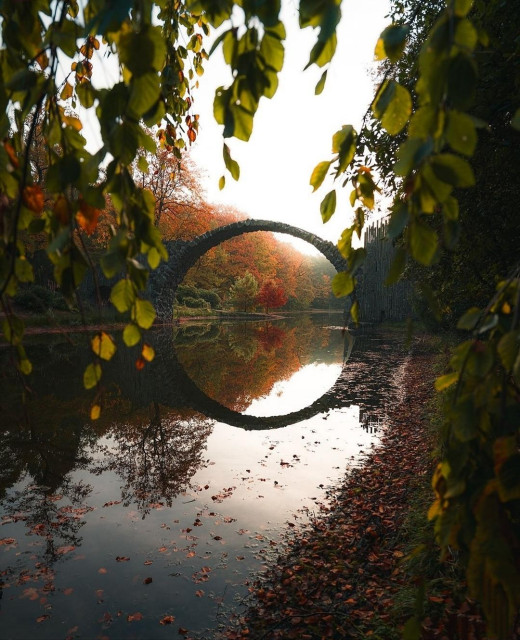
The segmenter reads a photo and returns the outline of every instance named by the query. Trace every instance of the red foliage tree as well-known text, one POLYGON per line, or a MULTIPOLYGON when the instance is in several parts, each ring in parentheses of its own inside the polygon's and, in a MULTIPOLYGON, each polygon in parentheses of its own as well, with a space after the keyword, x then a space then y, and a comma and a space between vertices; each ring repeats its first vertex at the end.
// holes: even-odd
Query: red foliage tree
POLYGON ((262 286, 256 299, 257 303, 264 306, 266 313, 269 313, 269 310, 281 307, 285 305, 287 301, 287 296, 283 287, 273 280, 267 280, 262 286))

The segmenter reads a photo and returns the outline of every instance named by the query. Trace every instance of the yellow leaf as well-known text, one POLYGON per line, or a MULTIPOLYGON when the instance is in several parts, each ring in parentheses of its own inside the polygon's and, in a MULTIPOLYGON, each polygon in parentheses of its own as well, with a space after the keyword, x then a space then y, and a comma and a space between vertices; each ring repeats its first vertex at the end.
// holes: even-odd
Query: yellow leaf
POLYGON ((60 99, 62 100, 66 100, 72 97, 73 93, 73 87, 67 82, 66 82, 60 95, 60 99))
POLYGON ((149 345, 145 343, 144 345, 143 343, 142 354, 141 353, 142 357, 143 358, 149 362, 153 360, 155 356, 155 352, 153 348, 149 345))
POLYGON ((101 358, 108 361, 112 358, 116 351, 116 346, 112 338, 108 334, 104 332, 100 332, 93 337, 91 341, 91 345, 93 352, 101 358))
POLYGON ((100 405, 96 404, 95 404, 91 407, 90 414, 90 418, 91 420, 95 420, 99 419, 101 411, 101 409, 100 405))

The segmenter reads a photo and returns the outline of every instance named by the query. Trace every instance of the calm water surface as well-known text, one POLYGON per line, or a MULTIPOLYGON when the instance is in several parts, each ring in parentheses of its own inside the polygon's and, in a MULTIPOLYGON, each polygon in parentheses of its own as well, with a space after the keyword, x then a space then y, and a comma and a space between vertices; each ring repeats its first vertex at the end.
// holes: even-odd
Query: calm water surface
POLYGON ((340 481, 350 465, 359 464, 361 454, 376 442, 388 407, 396 400, 406 354, 390 336, 379 333, 351 337, 341 332, 339 316, 313 315, 269 323, 203 324, 151 333, 149 339, 159 354, 142 372, 135 369, 136 351, 121 348, 103 373, 102 418, 92 423, 88 416, 93 394, 81 391, 81 375, 87 363, 86 334, 37 336, 29 339, 28 350, 34 364, 25 405, 20 407, 20 387, 8 361, 8 348, 0 348, 2 367, 0 409, 0 639, 159 639, 168 637, 211 638, 248 592, 248 581, 268 563, 276 560, 277 542, 290 523, 299 525, 326 500, 326 489, 340 481))

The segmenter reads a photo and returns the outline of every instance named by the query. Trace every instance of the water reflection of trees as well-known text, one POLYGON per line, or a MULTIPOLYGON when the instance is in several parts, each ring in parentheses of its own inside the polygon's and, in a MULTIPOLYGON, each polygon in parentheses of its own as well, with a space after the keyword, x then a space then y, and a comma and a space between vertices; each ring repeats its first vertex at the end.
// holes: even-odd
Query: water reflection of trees
POLYGON ((73 479, 72 472, 80 468, 86 468, 90 459, 87 451, 93 435, 85 428, 77 412, 64 412, 62 405, 53 397, 36 398, 31 395, 24 406, 9 404, 4 397, 0 422, 1 433, 0 446, 0 503, 2 510, 2 524, 23 523, 27 536, 32 537, 30 558, 17 556, 14 564, 5 568, 3 572, 4 584, 12 580, 22 584, 27 581, 44 582, 43 591, 53 590, 53 566, 57 560, 73 549, 81 545, 82 539, 80 532, 85 523, 85 515, 93 508, 86 503, 92 491, 91 485, 73 479), (22 481, 25 486, 20 490, 8 490, 22 481))
POLYGON ((246 323, 221 327, 218 339, 205 341, 203 347, 205 356, 201 358, 201 345, 196 343, 185 343, 177 338, 175 344, 177 357, 187 374, 200 389, 223 405, 237 412, 244 412, 254 399, 268 395, 278 381, 288 379, 308 361, 313 361, 316 357, 315 351, 317 347, 325 354, 329 350, 334 352, 334 357, 337 362, 338 349, 331 347, 331 332, 306 321, 296 326, 285 325, 279 326, 269 322, 264 323, 246 323))
POLYGON ((108 470, 115 472, 123 479, 124 483, 121 488, 121 497, 125 505, 135 504, 144 517, 154 505, 161 503, 170 507, 174 498, 189 487, 190 480, 198 469, 206 464, 204 457, 207 439, 212 429, 212 422, 191 412, 182 412, 163 408, 155 401, 150 408, 150 414, 147 418, 139 412, 123 423, 118 420, 107 433, 108 443, 97 447, 104 453, 103 462, 95 466, 95 473, 101 473, 108 470))

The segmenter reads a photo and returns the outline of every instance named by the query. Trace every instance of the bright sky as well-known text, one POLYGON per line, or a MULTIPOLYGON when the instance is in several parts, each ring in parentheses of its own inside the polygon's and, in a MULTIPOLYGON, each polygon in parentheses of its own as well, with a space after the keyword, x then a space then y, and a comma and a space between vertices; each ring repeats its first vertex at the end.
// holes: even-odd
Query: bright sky
MULTIPOLYGON (((228 85, 230 76, 219 49, 206 64, 206 71, 201 80, 194 107, 201 117, 199 137, 192 148, 192 157, 207 177, 205 184, 209 201, 231 204, 251 217, 281 221, 306 229, 334 242, 338 239, 343 229, 351 223, 352 210, 348 201, 350 188, 339 189, 336 213, 326 225, 322 224, 319 206, 322 199, 332 186, 332 182, 326 183, 313 195, 309 180, 313 168, 319 161, 331 159, 331 135, 345 124, 351 124, 358 130, 364 114, 373 97, 374 85, 372 78, 374 49, 378 36, 389 22, 385 17, 388 10, 387 0, 344 0, 342 8, 343 16, 338 31, 338 46, 323 94, 314 96, 314 88, 323 71, 314 66, 303 72, 316 36, 312 29, 299 30, 296 3, 289 0, 283 4, 283 17, 287 30, 285 61, 277 93, 272 100, 262 99, 255 120, 253 133, 248 143, 228 139, 232 157, 240 163, 241 175, 238 184, 226 173, 226 187, 221 193, 218 189, 218 178, 225 173, 222 152, 222 128, 214 122, 212 108, 214 91, 219 85, 228 85)), ((309 246, 302 242, 300 249, 309 246)))

